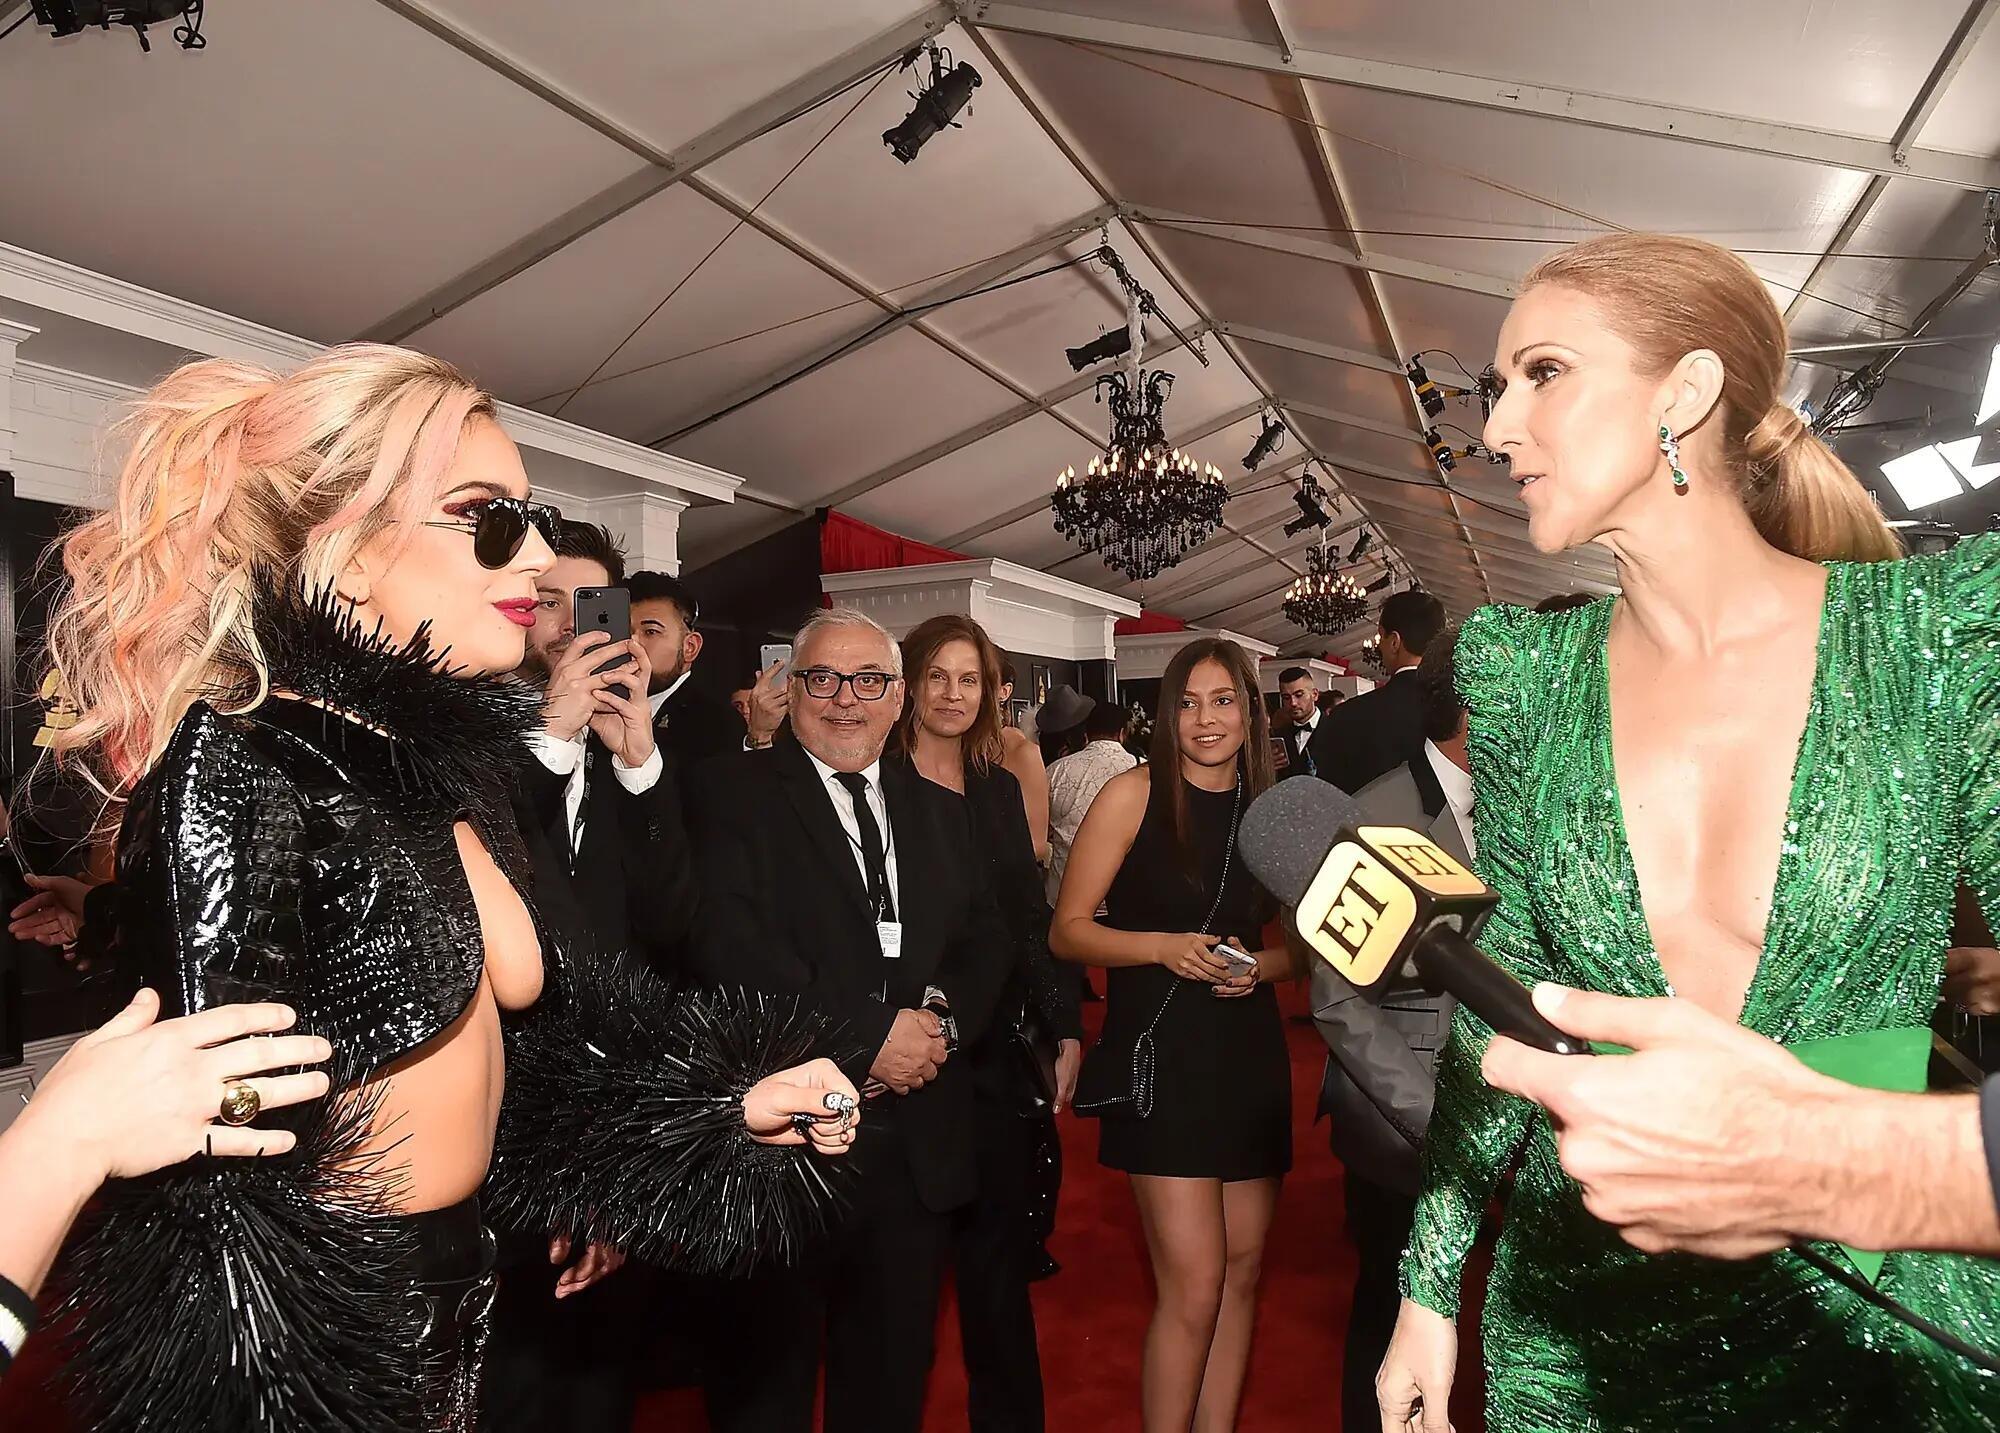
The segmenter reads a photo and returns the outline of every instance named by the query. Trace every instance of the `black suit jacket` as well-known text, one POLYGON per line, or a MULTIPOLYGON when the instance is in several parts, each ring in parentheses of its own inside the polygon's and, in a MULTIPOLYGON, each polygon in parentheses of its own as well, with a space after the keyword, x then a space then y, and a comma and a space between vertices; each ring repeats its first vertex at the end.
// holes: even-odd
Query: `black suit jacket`
MULTIPOLYGON (((1446 1040, 1457 1001, 1413 986, 1395 988, 1377 1005, 1362 997, 1324 962, 1314 961, 1309 983, 1315 1021, 1330 1050, 1317 1111, 1330 1119, 1330 1146, 1353 1175, 1414 1197, 1421 1187, 1421 1146, 1434 1105, 1436 1065, 1446 1040)), ((1427 756, 1420 750, 1417 756, 1371 783, 1355 798, 1368 821, 1421 831, 1468 866, 1471 858, 1427 756)))
POLYGON ((655 719, 656 737, 679 773, 684 790, 690 790, 692 773, 712 759, 741 751, 746 734, 745 725, 732 708, 695 687, 690 678, 663 703, 655 719))
POLYGON ((1319 733, 1328 754, 1323 761, 1315 751, 1320 775, 1351 795, 1394 768, 1422 754, 1424 740, 1421 690, 1415 668, 1396 674, 1386 685, 1342 703, 1321 718, 1319 733))
MULTIPOLYGON (((919 1007, 927 985, 945 992, 965 1048, 980 1040, 1013 965, 1013 950, 996 905, 989 867, 967 800, 922 778, 901 762, 885 761, 880 769, 897 869, 902 955, 884 959, 858 864, 825 784, 800 746, 785 743, 712 761, 694 774, 690 810, 703 910, 692 942, 696 972, 707 984, 804 993, 843 1026, 855 1054, 842 1058, 843 1069, 859 1086, 891 1029, 897 1010, 919 1007)), ((905 1134, 910 1168, 924 1206, 940 1212, 969 1202, 976 1190, 972 1075, 963 1047, 931 1083, 907 1096, 883 1095, 868 1103, 867 1120, 895 1120, 905 1134)))
POLYGON ((666 756, 662 775, 650 790, 634 795, 617 780, 610 753, 594 734, 587 742, 589 768, 584 795, 582 845, 571 858, 564 791, 567 780, 531 758, 516 793, 516 811, 528 846, 539 904, 546 891, 560 886, 581 927, 577 933, 600 951, 632 951, 665 976, 674 973, 679 951, 692 929, 694 906, 693 874, 673 761, 666 756))
POLYGON ((1332 729, 1329 713, 1322 713, 1307 742, 1306 750, 1310 752, 1312 763, 1310 773, 1299 743, 1300 726, 1294 725, 1279 733, 1285 745, 1288 760, 1283 770, 1278 773, 1279 780, 1311 774, 1328 779, 1333 750, 1332 729))

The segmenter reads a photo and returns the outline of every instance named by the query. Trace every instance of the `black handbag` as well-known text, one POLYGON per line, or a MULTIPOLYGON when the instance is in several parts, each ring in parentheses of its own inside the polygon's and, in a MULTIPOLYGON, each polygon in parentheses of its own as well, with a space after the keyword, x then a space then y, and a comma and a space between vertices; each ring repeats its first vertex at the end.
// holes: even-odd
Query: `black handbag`
MULTIPOLYGON (((1184 979, 1176 977, 1146 1028, 1129 1042, 1099 1039, 1084 1059, 1071 1107, 1083 1117, 1147 1119, 1152 1111, 1155 1091, 1156 1057, 1155 1032, 1184 979)), ((1231 871, 1242 793, 1242 780, 1239 773, 1221 878, 1210 910, 1199 931, 1206 935, 1217 917, 1231 871)))

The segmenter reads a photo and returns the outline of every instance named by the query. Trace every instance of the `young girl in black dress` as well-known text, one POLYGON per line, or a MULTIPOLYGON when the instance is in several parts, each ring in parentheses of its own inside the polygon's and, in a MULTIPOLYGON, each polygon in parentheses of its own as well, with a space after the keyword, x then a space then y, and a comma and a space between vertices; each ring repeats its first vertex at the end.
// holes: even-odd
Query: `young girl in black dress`
POLYGON ((1156 1087, 1149 1115, 1106 1115, 1101 1128, 1100 1161, 1131 1176, 1158 1291, 1144 1350, 1142 1408, 1146 1433, 1218 1433, 1233 1428, 1250 1346, 1263 1243, 1290 1157, 1290 1067, 1271 981, 1291 977, 1294 963, 1282 948, 1261 948, 1261 926, 1274 908, 1245 868, 1234 835, 1245 808, 1273 782, 1267 721, 1250 659, 1231 641, 1204 638, 1181 649, 1163 676, 1149 764, 1111 779, 1090 809, 1073 848, 1057 904, 1050 945, 1059 957, 1108 968, 1106 1020, 1096 1058, 1124 1061, 1138 1032, 1152 1028, 1156 1051, 1156 1087), (1216 949, 1224 941, 1254 954, 1255 967, 1237 975, 1216 949))

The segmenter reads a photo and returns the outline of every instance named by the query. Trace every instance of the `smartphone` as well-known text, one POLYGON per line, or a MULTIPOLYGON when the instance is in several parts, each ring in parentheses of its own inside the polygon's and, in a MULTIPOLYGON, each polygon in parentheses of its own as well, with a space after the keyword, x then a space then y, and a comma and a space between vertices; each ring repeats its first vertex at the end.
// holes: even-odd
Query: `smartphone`
POLYGON ((1257 961, 1254 955, 1229 942, 1223 942, 1214 947, 1214 953, 1231 967, 1232 976, 1239 976, 1257 968, 1257 961))
POLYGON ((790 643, 762 645, 760 649, 759 672, 769 671, 774 663, 782 664, 777 676, 777 680, 780 685, 789 680, 794 654, 794 647, 790 643))
MULTIPOLYGON (((631 638, 630 595, 623 587, 579 587, 573 592, 574 634, 579 637, 589 632, 605 632, 611 643, 623 642, 631 638)), ((629 655, 621 655, 596 667, 594 671, 600 673, 631 662, 629 655)))

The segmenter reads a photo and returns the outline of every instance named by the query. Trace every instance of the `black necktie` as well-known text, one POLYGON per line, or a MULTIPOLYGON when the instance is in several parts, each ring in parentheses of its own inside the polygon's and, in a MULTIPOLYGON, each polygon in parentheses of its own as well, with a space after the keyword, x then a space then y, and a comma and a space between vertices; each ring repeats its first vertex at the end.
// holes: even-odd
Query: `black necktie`
POLYGON ((834 772, 834 779, 846 789, 851 797, 861 838, 861 846, 871 906, 878 921, 891 921, 896 918, 893 898, 887 876, 884 846, 881 832, 867 798, 869 783, 864 774, 853 772, 834 772))

